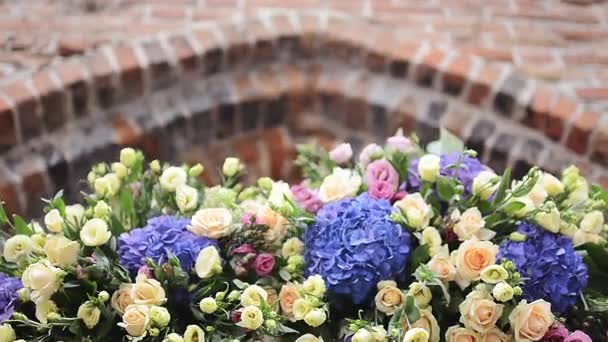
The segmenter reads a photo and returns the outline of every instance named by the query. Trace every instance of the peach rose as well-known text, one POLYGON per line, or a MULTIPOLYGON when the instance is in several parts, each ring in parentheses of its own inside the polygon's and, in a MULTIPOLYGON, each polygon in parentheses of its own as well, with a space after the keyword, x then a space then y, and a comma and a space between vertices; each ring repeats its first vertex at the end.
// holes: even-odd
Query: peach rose
MULTIPOLYGON (((453 215, 458 217, 457 221, 453 228, 454 232, 458 237, 460 241, 464 241, 476 237, 481 240, 489 240, 495 236, 495 232, 485 228, 485 222, 479 209, 475 207, 467 209, 462 215, 453 215)), ((458 214, 457 211, 454 213, 458 214)))
POLYGON ((279 298, 277 291, 273 287, 269 286, 263 286, 264 290, 266 291, 268 296, 267 301, 268 305, 274 310, 277 311, 278 309, 279 308, 274 305, 278 302, 279 298))
POLYGON ((486 333, 481 336, 481 342, 509 342, 513 339, 508 335, 503 332, 499 329, 497 328, 493 328, 486 333))
POLYGON ((537 300, 528 304, 526 300, 522 300, 518 305, 511 313, 509 317, 510 324, 514 332, 516 342, 523 342, 538 341, 543 337, 554 321, 554 317, 551 311, 551 304, 543 300, 537 300))
POLYGON ((120 288, 114 292, 111 298, 111 304, 112 308, 122 315, 126 309, 129 305, 133 304, 133 300, 131 297, 131 288, 134 284, 121 284, 120 288))
POLYGON ((267 225, 269 228, 265 236, 266 240, 270 242, 274 242, 279 240, 283 238, 287 232, 287 224, 288 222, 285 218, 275 211, 268 207, 263 207, 258 213, 258 220, 263 224, 267 225))
POLYGON ((397 310, 403 306, 405 302, 405 295, 400 289, 396 287, 396 283, 392 281, 388 282, 381 282, 382 286, 378 286, 379 290, 375 297, 375 304, 377 309, 382 312, 389 316, 394 314, 397 310))
POLYGON ((479 280, 481 272, 488 266, 495 264, 497 253, 498 255, 498 247, 491 242, 487 241, 467 240, 461 244, 457 251, 452 255, 453 261, 457 271, 456 278, 457 283, 461 288, 465 288, 473 281, 479 280))
POLYGON ((227 236, 231 233, 231 226, 233 218, 231 213, 228 209, 222 208, 205 208, 197 211, 192 218, 191 224, 187 228, 195 235, 216 239, 227 236))
POLYGON ((427 307, 427 308, 419 310, 420 318, 409 327, 406 320, 403 321, 404 327, 404 332, 414 328, 420 328, 426 330, 429 334, 429 338, 428 342, 439 342, 440 338, 440 328, 438 324, 437 320, 432 313, 432 307, 427 307))
POLYGON ((451 326, 446 332, 446 342, 481 342, 481 338, 479 334, 473 330, 468 328, 463 328, 459 326, 451 326))
POLYGON ((131 287, 130 294, 134 304, 155 305, 162 305, 166 300, 166 296, 165 291, 161 284, 155 279, 150 279, 145 276, 138 276, 135 284, 131 287))
POLYGON ((456 268, 452 263, 449 256, 449 251, 447 245, 443 245, 431 259, 428 263, 428 267, 439 276, 440 279, 445 282, 454 281, 456 274, 456 268))
POLYGON ((279 296, 279 300, 281 309, 284 315, 291 321, 295 321, 295 318, 293 314, 293 305, 295 301, 301 297, 300 293, 295 285, 291 283, 286 283, 288 284, 283 285, 280 291, 279 296))
POLYGON ((126 329, 127 332, 130 336, 137 337, 144 335, 149 325, 149 307, 145 305, 130 305, 126 310, 122 317, 123 322, 119 323, 118 325, 126 329))
POLYGON ((481 333, 486 333, 495 327, 496 323, 503 313, 504 305, 495 303, 492 297, 488 292, 481 290, 475 290, 468 294, 465 300, 460 304, 459 309, 461 315, 460 320, 466 327, 471 328, 481 333))

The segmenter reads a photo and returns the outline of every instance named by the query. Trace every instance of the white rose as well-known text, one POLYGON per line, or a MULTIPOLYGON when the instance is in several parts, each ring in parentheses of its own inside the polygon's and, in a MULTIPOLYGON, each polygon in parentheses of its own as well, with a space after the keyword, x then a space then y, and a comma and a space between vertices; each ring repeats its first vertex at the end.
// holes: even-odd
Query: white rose
POLYGON ((294 342, 322 342, 323 340, 311 334, 306 334, 301 336, 294 342))
POLYGON ((354 171, 340 168, 334 168, 333 172, 324 179, 319 189, 319 198, 325 203, 342 199, 349 197, 354 197, 357 193, 362 183, 361 176, 354 171))
POLYGON ((163 172, 159 179, 160 183, 162 189, 168 192, 174 192, 178 186, 186 183, 187 179, 187 173, 183 168, 179 167, 172 166, 163 171, 163 172))
POLYGON ((188 325, 185 332, 184 333, 184 342, 201 342, 205 341, 205 333, 203 329, 196 325, 188 325))
POLYGON ((192 233, 198 236, 202 236, 214 239, 218 239, 227 236, 231 233, 232 215, 229 209, 223 208, 207 208, 198 210, 192 218, 191 224, 187 227, 192 233))
POLYGON ((353 151, 351 145, 347 143, 342 143, 330 151, 329 154, 330 159, 340 165, 340 164, 344 164, 348 162, 351 158, 353 154, 353 151))
POLYGON ((58 308, 56 304, 51 300, 46 299, 36 303, 35 315, 38 321, 44 324, 48 323, 48 318, 49 314, 58 312, 58 308))
POLYGON ((242 170, 243 166, 238 158, 230 157, 225 159, 222 169, 224 175, 228 177, 232 177, 242 170))
POLYGON ((215 299, 211 297, 206 297, 201 300, 199 304, 199 307, 201 311, 207 314, 211 314, 215 312, 218 308, 218 307, 217 303, 215 299))
POLYGON ((561 224, 561 218, 559 210, 557 208, 553 208, 548 212, 538 212, 534 218, 537 223, 548 231, 555 233, 559 232, 561 224))
POLYGON ((35 303, 39 303, 48 300, 59 288, 61 284, 61 279, 63 271, 51 265, 49 261, 41 261, 28 266, 22 275, 21 279, 24 287, 29 288, 31 291, 30 297, 35 303))
POLYGON ((495 232, 484 228, 485 226, 485 222, 478 208, 474 207, 466 210, 459 218, 453 229, 461 242, 475 237, 481 240, 488 240, 494 237, 495 232))
POLYGON ((352 336, 351 341, 354 342, 373 342, 374 340, 373 336, 372 335, 367 329, 361 328, 352 336))
POLYGON ((408 224, 415 229, 420 230, 428 226, 433 214, 432 208, 425 202, 420 193, 412 193, 407 195, 402 199, 394 203, 394 206, 400 209, 404 214, 408 224))
POLYGON ((303 282, 302 287, 303 291, 307 294, 310 294, 316 297, 321 297, 325 294, 326 290, 326 285, 324 279, 319 275, 311 275, 303 282))
POLYGON ((419 282, 414 282, 410 284, 408 291, 406 295, 414 297, 416 305, 421 308, 425 307, 429 304, 432 299, 432 293, 429 287, 419 282))
POLYGON ((216 248, 212 246, 210 246, 201 250, 198 255, 196 260, 195 267, 195 271, 199 278, 204 279, 208 279, 216 274, 221 273, 222 269, 221 260, 220 256, 216 248))
POLYGON ((251 285, 245 289, 241 295, 241 304, 244 306, 260 306, 262 302, 266 302, 268 299, 268 292, 261 287, 257 285, 251 285))
MULTIPOLYGON (((440 234, 436 228, 432 227, 426 227, 422 232, 420 242, 421 245, 427 245, 431 251, 435 251, 437 246, 438 247, 442 245, 442 240, 440 234)), ((435 253, 431 253, 432 256, 435 253)))
POLYGON ((313 309, 305 315, 304 320, 309 326, 313 327, 317 327, 323 324, 326 320, 327 316, 324 310, 320 309, 313 309))
POLYGON ((70 205, 65 207, 66 221, 74 225, 75 225, 81 222, 84 216, 85 212, 85 208, 80 204, 73 204, 75 205, 70 205))
POLYGON ((44 220, 45 224, 50 232, 59 233, 63 231, 63 228, 64 222, 58 209, 52 209, 45 215, 44 220))
POLYGON ((30 237, 23 235, 15 235, 7 240, 4 244, 3 257, 9 262, 17 262, 22 258, 27 256, 31 253, 34 248, 34 245, 30 237))
POLYGON ((117 194, 120 187, 120 180, 115 173, 109 173, 101 177, 96 179, 94 183, 95 192, 102 197, 111 197, 117 194))
POLYGON ((188 212, 192 210, 197 207, 198 201, 198 191, 194 188, 185 184, 177 185, 175 199, 178 207, 181 212, 184 213, 188 212))
POLYGON ((112 235, 108 228, 108 226, 105 221, 97 218, 93 218, 85 223, 80 232, 80 237, 83 242, 86 246, 100 246, 105 244, 110 239, 112 235))
POLYGON ((88 302, 83 303, 78 309, 77 314, 77 318, 81 319, 84 323, 88 329, 93 329, 98 323, 101 315, 101 311, 98 307, 88 302))
POLYGON ((547 193, 551 196, 555 196, 561 194, 564 190, 564 186, 562 182, 556 177, 549 173, 543 172, 540 178, 540 183, 547 193))
POLYGON ((580 223, 580 229, 587 233, 599 233, 603 230, 604 222, 605 222, 603 213, 596 210, 585 214, 583 218, 580 223))
POLYGON ((256 306, 246 306, 243 310, 241 314, 241 321, 236 324, 250 330, 255 330, 259 328, 262 324, 264 320, 262 311, 256 306))
POLYGON ((293 198, 293 195, 290 189, 290 185, 282 181, 273 182, 272 188, 269 195, 268 199, 271 204, 275 207, 280 208, 284 205, 285 201, 285 197, 289 198, 293 198))
POLYGON ((403 342, 428 342, 430 337, 429 332, 422 328, 414 328, 407 331, 404 336, 403 342))
POLYGON ((508 283, 504 282, 499 282, 501 283, 496 284, 492 291, 492 294, 495 299, 501 302, 506 302, 512 299, 514 295, 514 290, 508 283))
POLYGON ((435 182, 435 181, 439 175, 440 171, 440 157, 431 154, 427 154, 419 159, 418 167, 418 171, 422 180, 430 182, 435 182))
POLYGON ((499 184, 494 181, 498 176, 494 172, 490 171, 482 171, 477 175, 473 181, 473 193, 479 195, 480 199, 487 200, 492 196, 496 190, 499 184))
POLYGON ((130 305, 125 311, 122 317, 123 321, 117 324, 125 329, 130 336, 137 337, 144 335, 149 326, 150 322, 149 313, 149 307, 146 305, 130 305))
POLYGON ((80 251, 80 245, 77 241, 73 241, 61 235, 57 235, 49 237, 44 246, 44 250, 50 262, 55 265, 64 266, 74 265, 78 260, 78 256, 80 251))
POLYGON ((299 255, 303 254, 304 248, 304 243, 299 239, 295 237, 289 239, 284 242, 282 247, 281 250, 281 255, 285 258, 287 258, 294 255, 299 255))
POLYGON ((578 229, 573 235, 572 239, 573 243, 574 246, 577 247, 587 243, 600 243, 604 241, 602 237, 599 234, 595 233, 589 233, 584 231, 580 229, 578 229))
POLYGON ((128 174, 128 170, 126 166, 121 163, 115 162, 111 164, 111 168, 114 173, 116 174, 119 179, 121 179, 125 178, 128 174))

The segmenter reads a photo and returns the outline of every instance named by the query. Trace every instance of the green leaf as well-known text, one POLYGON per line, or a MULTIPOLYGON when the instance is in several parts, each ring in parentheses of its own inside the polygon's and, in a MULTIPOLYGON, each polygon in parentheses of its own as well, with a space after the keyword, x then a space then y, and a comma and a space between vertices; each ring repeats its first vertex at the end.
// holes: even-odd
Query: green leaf
POLYGON ((581 247, 587 251, 588 255, 599 268, 604 271, 608 272, 608 250, 600 245, 593 243, 587 243, 581 247))
POLYGON ((7 214, 4 207, 4 202, 2 201, 0 201, 0 224, 4 224, 7 223, 8 219, 7 214))
POLYGON ((430 254, 428 245, 421 245, 414 249, 414 250, 411 257, 411 266, 410 266, 412 270, 416 270, 420 265, 424 264, 430 260, 430 254))
POLYGON ((420 313, 415 303, 415 300, 413 296, 406 296, 406 300, 405 304, 404 311, 407 317, 409 323, 412 324, 416 322, 420 319, 420 313))
POLYGON ((508 214, 508 215, 512 215, 517 212, 524 208, 526 206, 525 203, 517 201, 514 201, 510 203, 504 208, 504 212, 508 214))
POLYGON ((504 173, 497 189, 493 202, 494 204, 498 204, 502 202, 505 198, 506 196, 506 192, 509 187, 509 186, 511 179, 511 172, 510 168, 507 168, 504 173))
POLYGON ((430 153, 437 154, 437 155, 441 154, 462 153, 465 149, 464 142, 460 138, 453 134, 447 129, 441 128, 439 140, 432 142, 427 145, 427 151, 430 153))
POLYGON ((449 201, 455 194, 456 192, 454 186, 454 184, 446 177, 439 177, 437 180, 437 190, 440 198, 445 201, 449 201))
POLYGON ((248 287, 249 285, 246 283, 238 279, 234 279, 233 282, 238 289, 242 290, 248 287))
POLYGON ((32 230, 23 219, 18 215, 13 215, 13 218, 16 235, 24 235, 29 236, 33 235, 33 231, 32 230))
POLYGON ((123 188, 120 193, 120 203, 123 213, 127 213, 128 215, 132 215, 134 212, 134 207, 132 194, 127 189, 123 188))
POLYGON ((279 272, 279 276, 285 281, 287 281, 291 280, 291 275, 287 270, 283 269, 282 268, 279 272))

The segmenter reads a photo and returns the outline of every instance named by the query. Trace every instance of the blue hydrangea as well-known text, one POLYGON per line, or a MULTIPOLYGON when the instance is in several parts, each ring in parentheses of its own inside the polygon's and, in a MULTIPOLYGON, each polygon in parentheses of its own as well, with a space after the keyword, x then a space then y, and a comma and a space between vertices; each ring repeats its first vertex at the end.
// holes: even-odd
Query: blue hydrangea
POLYGON ((10 277, 4 273, 0 273, 0 324, 9 319, 12 315, 14 311, 15 306, 18 300, 18 296, 17 291, 23 287, 23 286, 19 278, 10 277))
MULTIPOLYGON (((470 195, 472 191, 473 181, 478 174, 483 171, 489 169, 476 158, 468 156, 463 156, 459 153, 453 153, 451 154, 445 154, 440 156, 440 174, 452 178, 456 178, 464 185, 465 191, 465 195, 470 195), (462 160, 460 166, 458 169, 448 166, 456 164, 462 156, 462 160)), ((421 179, 418 170, 419 159, 414 159, 411 164, 408 173, 407 188, 412 191, 417 191, 420 189, 421 179)))
POLYGON ((391 203, 385 199, 377 200, 365 193, 356 198, 342 200, 330 203, 319 211, 315 222, 305 231, 305 259, 307 263, 306 271, 307 275, 318 274, 323 277, 330 291, 348 296, 357 304, 362 304, 374 290, 378 281, 392 279, 403 271, 411 251, 409 233, 390 219, 391 203))
POLYGON ((150 258, 159 264, 167 261, 169 251, 179 259, 183 269, 187 271, 191 270, 201 249, 211 245, 217 246, 216 241, 205 237, 198 237, 186 229, 191 220, 186 218, 179 218, 169 215, 164 215, 149 219, 146 226, 140 229, 135 229, 128 233, 125 233, 120 236, 118 242, 118 252, 121 264, 132 272, 136 272, 139 268, 145 264, 145 258, 150 258))
POLYGON ((506 258, 513 261, 525 282, 523 288, 523 295, 529 301, 543 299, 552 304, 552 310, 559 313, 565 312, 567 308, 575 304, 580 292, 586 288, 588 280, 588 270, 581 256, 576 253, 571 240, 565 236, 549 232, 533 224, 523 221, 518 228, 518 232, 527 236, 526 241, 520 242, 506 240, 501 244, 498 259, 506 258))

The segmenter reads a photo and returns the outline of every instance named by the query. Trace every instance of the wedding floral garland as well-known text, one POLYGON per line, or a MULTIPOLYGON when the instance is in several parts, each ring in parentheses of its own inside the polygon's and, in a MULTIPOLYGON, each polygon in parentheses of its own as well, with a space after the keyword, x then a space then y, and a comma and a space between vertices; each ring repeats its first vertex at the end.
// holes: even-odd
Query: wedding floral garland
POLYGON ((574 166, 565 169, 559 178, 533 167, 522 180, 513 180, 509 170, 499 176, 447 132, 423 151, 415 137, 407 138, 399 132, 383 145, 368 144, 354 161, 352 147, 344 142, 328 152, 314 145, 298 145, 297 165, 304 181, 292 185, 265 177, 248 187, 239 181, 247 168, 236 158, 227 158, 221 169, 221 185, 202 184, 203 165, 171 165, 154 160, 147 163, 142 152, 129 148, 122 149, 119 162, 96 164, 86 178, 91 191, 83 193, 83 203, 66 205, 61 191, 45 202, 43 225, 6 212, 0 204, 0 223, 12 228, 15 234, 3 243, 0 265, 0 342, 29 341, 101 341, 105 339, 166 342, 255 341, 276 337, 282 341, 423 342, 527 342, 531 341, 570 342, 606 341, 608 326, 608 251, 606 247, 608 192, 597 185, 590 185, 574 166))

